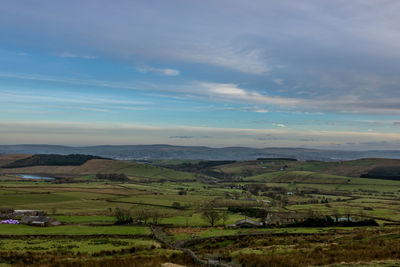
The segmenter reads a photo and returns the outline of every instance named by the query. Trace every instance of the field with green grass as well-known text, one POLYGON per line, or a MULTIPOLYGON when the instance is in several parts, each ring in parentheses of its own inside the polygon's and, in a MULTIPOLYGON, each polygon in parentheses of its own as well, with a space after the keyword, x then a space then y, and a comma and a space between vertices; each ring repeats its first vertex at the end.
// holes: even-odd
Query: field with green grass
MULTIPOLYGON (((345 257, 342 250, 337 250, 335 256, 342 260, 319 260, 315 257, 306 257, 298 266, 354 263, 361 260, 361 249, 366 243, 366 231, 385 247, 374 257, 367 257, 368 262, 387 260, 395 261, 399 259, 397 254, 392 254, 390 246, 397 246, 400 230, 395 225, 400 224, 400 181, 383 179, 359 178, 360 174, 368 172, 371 168, 399 164, 398 160, 368 159, 344 162, 304 162, 288 160, 266 160, 241 162, 219 165, 214 161, 203 173, 197 170, 193 172, 179 171, 179 165, 200 167, 199 161, 157 161, 153 163, 169 167, 131 162, 95 159, 78 166, 35 166, 0 170, 0 209, 42 210, 60 222, 60 226, 44 227, 0 224, 0 264, 13 263, 12 257, 34 264, 48 264, 43 252, 56 262, 67 262, 74 257, 81 261, 99 263, 108 260, 119 267, 129 262, 139 262, 144 266, 159 266, 165 262, 173 262, 193 266, 192 259, 181 250, 186 246, 203 258, 220 259, 234 266, 240 266, 245 263, 254 266, 263 266, 267 261, 282 267, 276 261, 289 260, 287 266, 296 266, 287 255, 297 258, 300 251, 330 258, 329 249, 334 249, 337 242, 346 247, 352 239, 361 247, 345 257), (317 227, 292 226, 283 218, 294 216, 298 222, 311 218, 329 218, 349 222, 348 225, 338 224, 317 227), (96 173, 124 173, 130 179, 125 181, 114 181, 96 178, 96 173), (266 222, 258 228, 236 228, 231 226, 243 219, 266 222), (58 178, 54 180, 35 180, 18 178, 17 173, 49 175, 58 178), (158 229, 163 237, 175 249, 167 248, 154 239, 151 228, 158 229), (359 227, 350 223, 372 220, 380 225, 359 227), (206 216, 207 211, 212 211, 216 215, 214 224, 206 216), (278 215, 278 221, 268 224, 268 218, 278 215), (295 236, 304 241, 301 245, 295 245, 295 236), (275 256, 267 251, 273 251, 275 256)), ((0 156, 0 164, 6 164, 30 155, 13 155, 8 158, 0 156)))

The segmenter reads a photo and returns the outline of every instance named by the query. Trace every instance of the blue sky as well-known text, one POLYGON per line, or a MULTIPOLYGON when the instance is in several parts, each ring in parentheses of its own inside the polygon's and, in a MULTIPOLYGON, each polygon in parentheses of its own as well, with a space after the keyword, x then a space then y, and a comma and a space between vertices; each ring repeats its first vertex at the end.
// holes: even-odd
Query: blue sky
POLYGON ((276 147, 308 147, 338 149, 400 149, 400 17, 400 2, 396 0, 309 1, 240 1, 236 0, 200 1, 108 1, 104 0, 92 1, 18 1, 5 0, 0 7, 0 144, 38 143, 77 145, 118 144, 150 144, 161 143, 181 145, 276 147))

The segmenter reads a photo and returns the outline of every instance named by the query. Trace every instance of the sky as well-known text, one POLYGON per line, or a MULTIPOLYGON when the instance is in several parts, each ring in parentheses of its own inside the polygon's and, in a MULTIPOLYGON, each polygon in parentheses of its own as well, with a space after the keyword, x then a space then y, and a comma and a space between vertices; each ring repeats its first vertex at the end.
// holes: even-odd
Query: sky
POLYGON ((88 0, 82 1, 40 0, 3 0, 0 6, 0 144, 57 144, 78 146, 108 144, 115 145, 136 144, 204 145, 214 147, 238 146, 259 147, 295 147, 352 150, 400 149, 400 15, 400 0, 336 0, 332 1, 310 0, 202 0, 142 0, 88 0))

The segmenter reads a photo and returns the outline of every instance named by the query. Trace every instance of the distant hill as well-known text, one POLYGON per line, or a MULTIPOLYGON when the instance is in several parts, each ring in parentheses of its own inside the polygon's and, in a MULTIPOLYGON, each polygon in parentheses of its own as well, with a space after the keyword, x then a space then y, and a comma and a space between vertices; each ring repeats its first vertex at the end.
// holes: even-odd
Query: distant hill
POLYGON ((97 156, 86 155, 78 154, 65 155, 47 154, 40 154, 34 155, 28 157, 24 157, 15 161, 9 163, 2 166, 4 168, 17 168, 33 166, 76 166, 81 165, 85 163, 90 160, 97 159, 104 159, 104 158, 97 156))
POLYGON ((258 158, 291 158, 303 161, 308 160, 329 161, 348 160, 364 158, 393 158, 400 159, 400 151, 396 150, 390 151, 344 151, 295 148, 261 148, 235 147, 213 148, 202 146, 182 146, 160 145, 133 145, 76 147, 49 145, 2 145, 0 148, 0 154, 79 154, 86 154, 109 158, 127 160, 155 160, 159 159, 206 160, 235 160, 239 161, 248 160, 254 160, 258 158))

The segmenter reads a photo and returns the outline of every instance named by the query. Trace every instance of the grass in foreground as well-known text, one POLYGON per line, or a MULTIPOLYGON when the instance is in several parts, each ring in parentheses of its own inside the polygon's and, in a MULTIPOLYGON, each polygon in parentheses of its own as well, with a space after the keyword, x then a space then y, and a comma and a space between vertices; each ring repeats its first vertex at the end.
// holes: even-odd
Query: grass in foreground
POLYGON ((37 227, 25 225, 14 225, 0 224, 0 235, 104 235, 102 234, 111 235, 115 234, 118 235, 147 235, 151 233, 148 227, 134 226, 81 226, 71 225, 51 227, 37 227))

